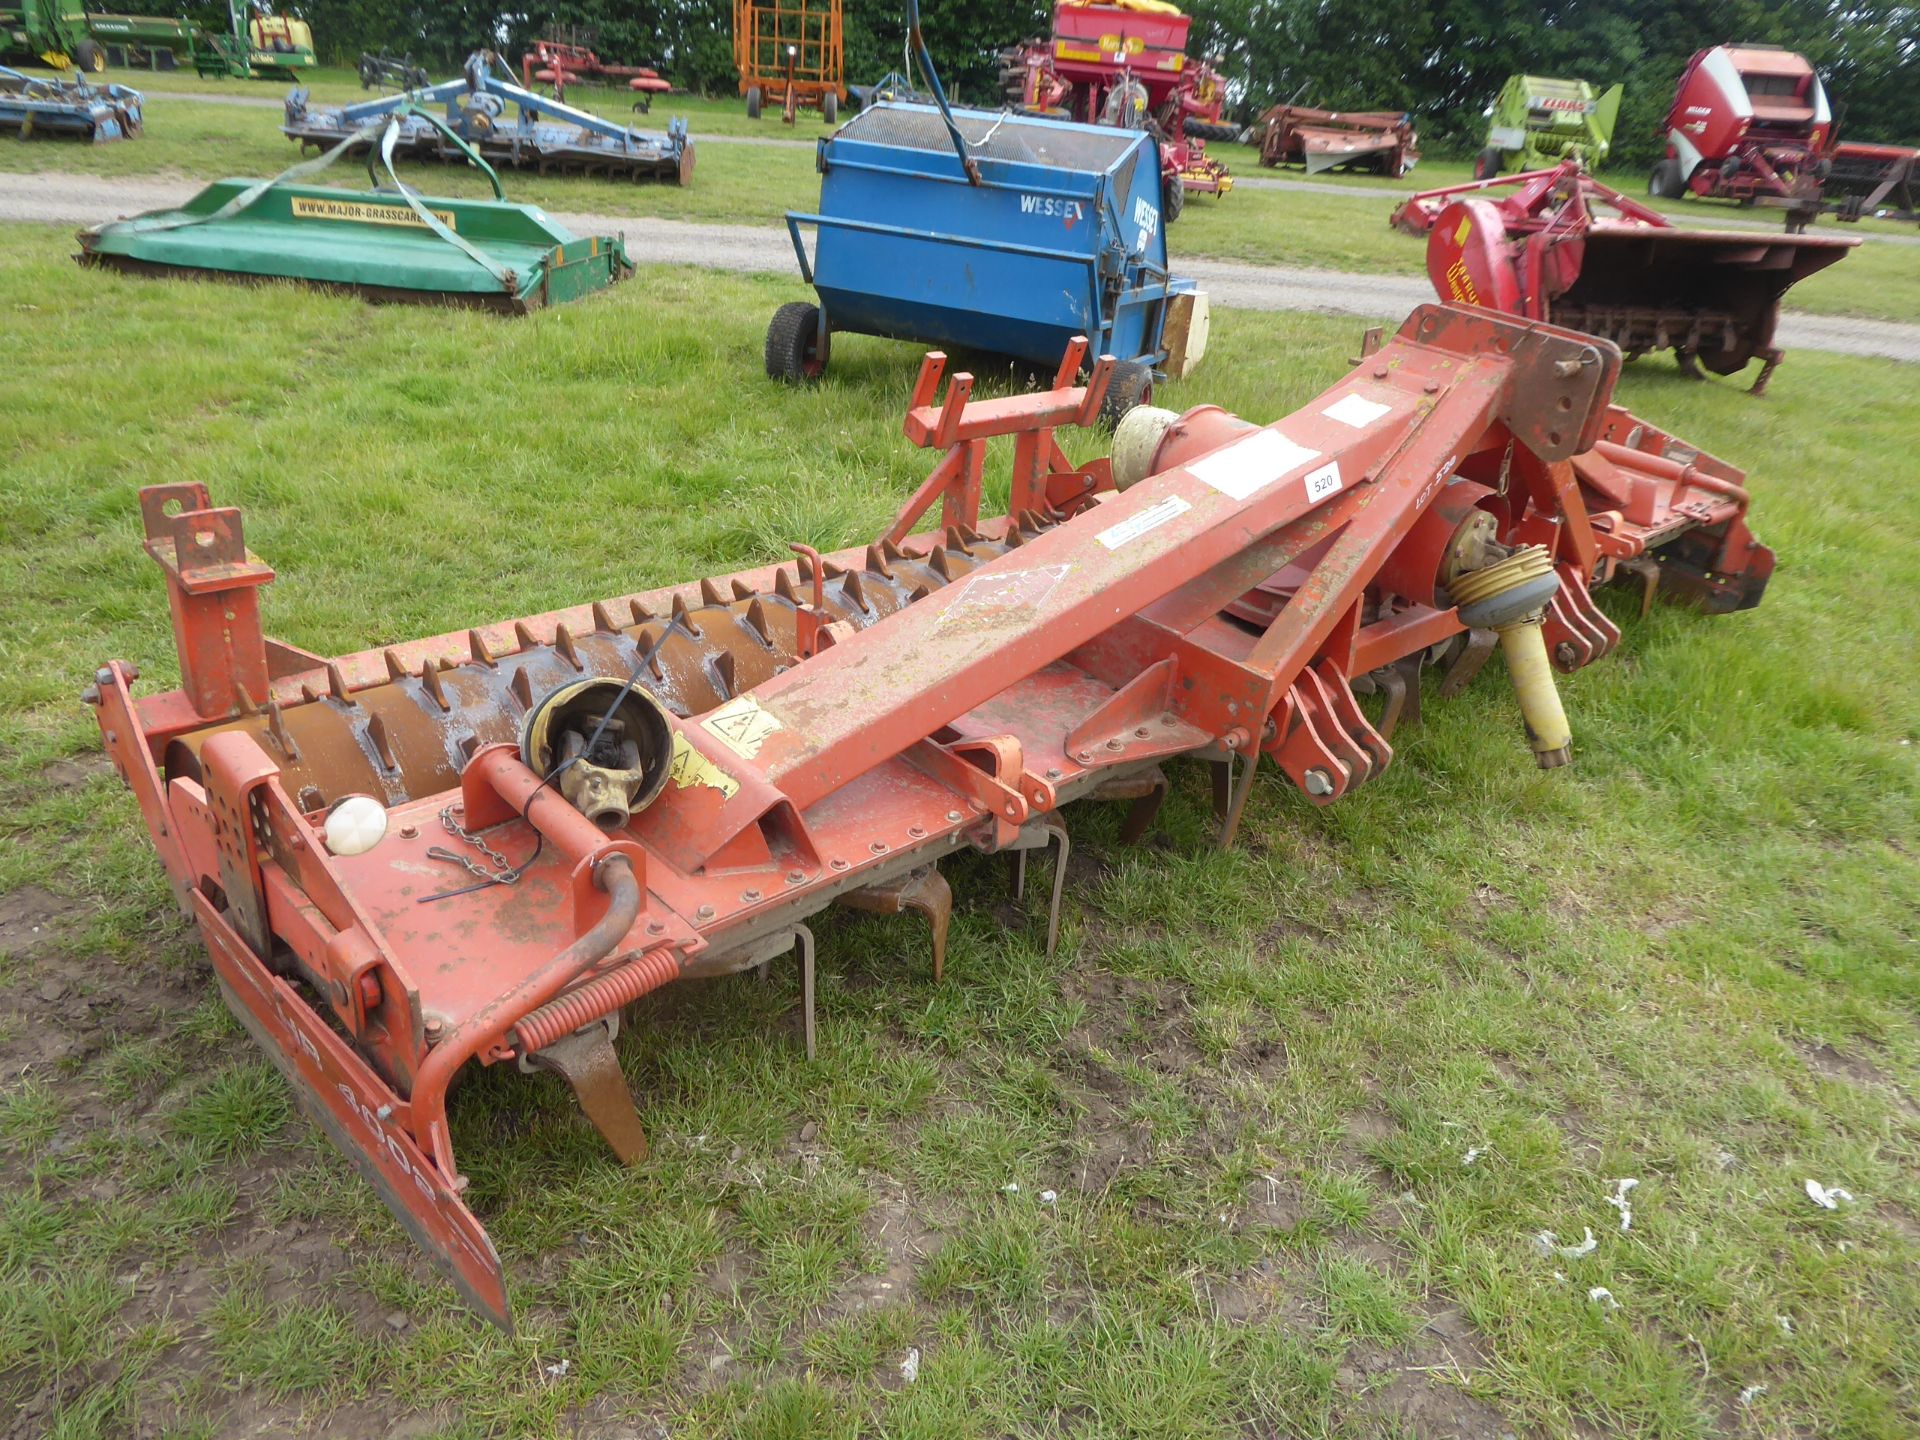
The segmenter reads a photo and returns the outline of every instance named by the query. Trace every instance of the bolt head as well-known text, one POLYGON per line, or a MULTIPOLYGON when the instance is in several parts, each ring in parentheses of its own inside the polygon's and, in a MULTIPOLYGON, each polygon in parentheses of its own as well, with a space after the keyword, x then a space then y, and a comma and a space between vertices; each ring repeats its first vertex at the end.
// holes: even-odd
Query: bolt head
POLYGON ((956 823, 960 821, 962 817, 960 812, 956 810, 951 810, 945 813, 945 820, 949 823, 956 823))
POLYGON ((761 898, 761 892, 756 889, 748 889, 741 894, 742 902, 750 904, 758 902, 761 898))
POLYGON ((1308 794, 1315 796, 1326 796, 1332 794, 1334 788, 1331 776, 1324 769, 1314 768, 1307 771, 1303 778, 1304 787, 1308 794))
POLYGON ((714 906, 707 904, 703 904, 695 911, 696 919, 701 920, 711 920, 715 914, 714 906))

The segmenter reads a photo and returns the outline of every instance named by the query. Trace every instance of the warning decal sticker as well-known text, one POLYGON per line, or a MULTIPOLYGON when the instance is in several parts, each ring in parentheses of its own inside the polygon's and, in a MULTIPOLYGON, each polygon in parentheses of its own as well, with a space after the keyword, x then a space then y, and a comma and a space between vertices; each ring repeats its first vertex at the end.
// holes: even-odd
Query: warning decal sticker
POLYGON ((738 697, 712 712, 702 722, 705 728, 736 753, 747 759, 754 759, 766 737, 781 728, 779 720, 750 695, 738 697))

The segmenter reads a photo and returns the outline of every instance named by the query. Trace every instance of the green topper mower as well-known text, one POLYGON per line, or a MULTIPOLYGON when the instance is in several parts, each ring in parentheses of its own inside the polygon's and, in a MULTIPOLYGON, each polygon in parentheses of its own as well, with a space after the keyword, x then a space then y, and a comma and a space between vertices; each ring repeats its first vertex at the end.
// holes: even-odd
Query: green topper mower
POLYGON ((348 291, 374 301, 462 305, 516 315, 593 293, 629 277, 633 268, 620 238, 604 236, 577 238, 536 207, 507 202, 494 169, 436 116, 417 110, 492 183, 492 201, 421 196, 394 173, 393 154, 400 114, 386 116, 323 153, 268 180, 227 179, 212 184, 177 209, 151 212, 80 231, 80 263, 162 276, 200 276, 239 281, 283 280, 348 291), (304 183, 355 145, 369 148, 370 190, 350 190, 304 183), (385 167, 387 184, 374 172, 376 162, 385 167))

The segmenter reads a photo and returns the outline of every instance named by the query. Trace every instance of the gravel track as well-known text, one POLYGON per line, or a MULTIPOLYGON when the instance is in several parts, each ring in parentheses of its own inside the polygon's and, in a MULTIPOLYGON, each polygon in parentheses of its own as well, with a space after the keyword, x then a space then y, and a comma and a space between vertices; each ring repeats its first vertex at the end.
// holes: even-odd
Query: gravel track
MULTIPOLYGON (((1384 186, 1338 184, 1264 174, 1234 176, 1236 188, 1283 191, 1350 197, 1404 198, 1408 192, 1384 186)), ((145 94, 148 104, 158 100, 179 100, 252 108, 278 110, 284 107, 280 101, 254 96, 223 95, 201 92, 155 92, 145 94)), ((696 132, 694 138, 698 144, 737 144, 814 150, 814 142, 777 136, 719 135, 696 132)), ((1693 228, 1779 229, 1776 223, 1733 216, 1676 217, 1676 223, 1693 228)), ((1911 236, 1868 231, 1859 237, 1866 242, 1920 246, 1920 234, 1911 236)), ((1837 233, 1849 233, 1850 227, 1845 227, 1837 233)))
MULTIPOLYGON (((1188 257, 1177 268, 1202 282, 1217 306, 1240 309, 1312 311, 1395 323, 1415 306, 1434 298, 1426 282, 1415 277, 1356 274, 1188 257)), ((781 229, 634 217, 553 212, 555 220, 578 233, 621 233, 639 261, 739 271, 798 275, 790 241, 781 229)), ((201 188, 194 181, 35 174, 8 177, 0 196, 0 221, 87 225, 180 203, 201 188)), ((1920 325, 1793 312, 1782 315, 1776 339, 1786 347, 1920 363, 1920 325)))

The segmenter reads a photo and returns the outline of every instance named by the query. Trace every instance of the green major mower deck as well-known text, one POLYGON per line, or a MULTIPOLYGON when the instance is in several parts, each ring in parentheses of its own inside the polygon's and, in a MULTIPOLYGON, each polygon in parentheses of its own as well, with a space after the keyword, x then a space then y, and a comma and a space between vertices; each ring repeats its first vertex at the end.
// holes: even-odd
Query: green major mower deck
POLYGON ((620 239, 611 236, 575 237, 538 208, 505 202, 490 166, 474 161, 494 183, 495 200, 472 200, 422 196, 396 179, 375 190, 349 190, 299 183, 341 152, 341 147, 321 160, 307 162, 272 180, 229 179, 213 183, 178 209, 143 214, 81 231, 79 262, 141 273, 248 281, 285 280, 353 292, 374 301, 453 304, 519 314, 599 291, 630 276, 633 269, 620 239))

